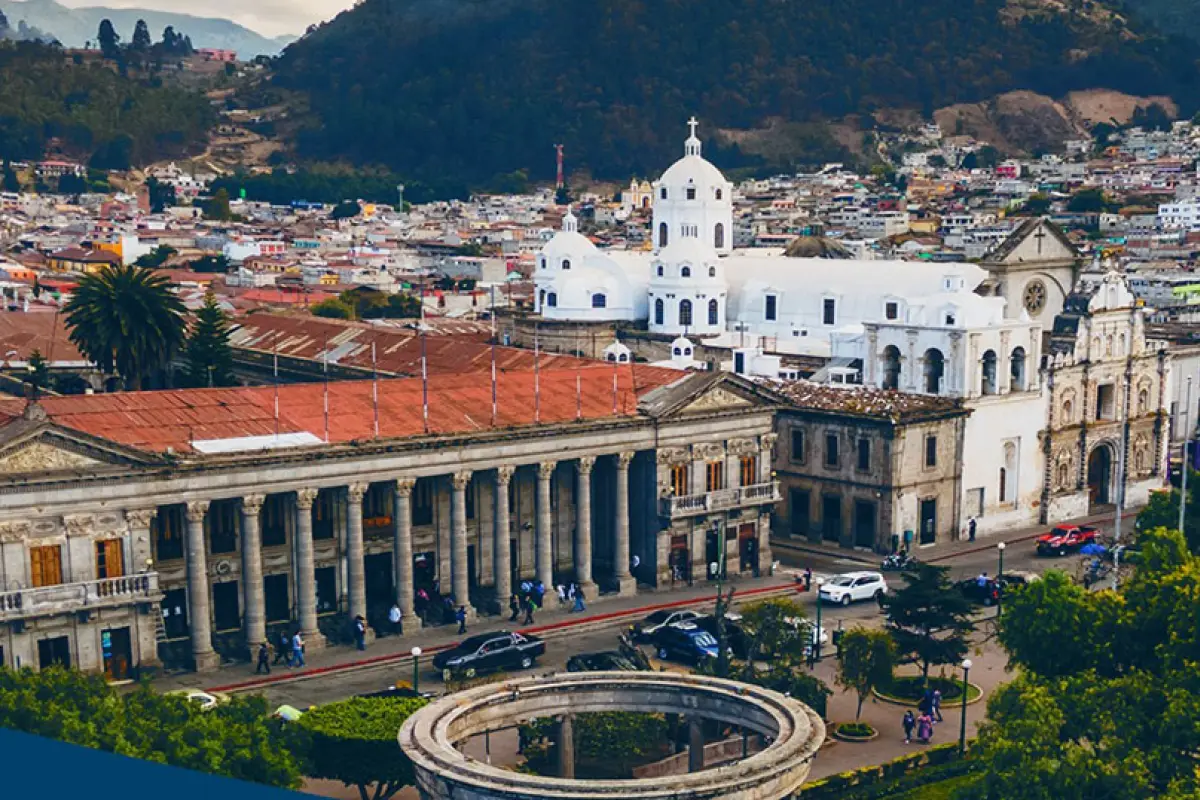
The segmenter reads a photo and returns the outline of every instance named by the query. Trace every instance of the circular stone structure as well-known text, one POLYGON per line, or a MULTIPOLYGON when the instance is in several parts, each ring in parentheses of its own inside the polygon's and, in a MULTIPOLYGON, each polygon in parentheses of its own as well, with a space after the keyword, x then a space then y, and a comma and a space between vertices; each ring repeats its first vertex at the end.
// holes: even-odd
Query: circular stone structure
POLYGON ((768 689, 717 678, 661 672, 593 672, 534 677, 481 686, 441 698, 418 711, 405 722, 398 735, 400 746, 413 762, 419 791, 426 800, 662 800, 697 800, 719 798, 742 800, 777 800, 795 794, 808 775, 814 758, 825 737, 825 725, 817 713, 805 705, 768 689), (456 746, 477 735, 522 724, 534 719, 586 713, 616 711, 670 713, 722 721, 763 735, 771 744, 750 757, 726 765, 666 778, 597 781, 530 775, 494 767, 464 755, 456 746))

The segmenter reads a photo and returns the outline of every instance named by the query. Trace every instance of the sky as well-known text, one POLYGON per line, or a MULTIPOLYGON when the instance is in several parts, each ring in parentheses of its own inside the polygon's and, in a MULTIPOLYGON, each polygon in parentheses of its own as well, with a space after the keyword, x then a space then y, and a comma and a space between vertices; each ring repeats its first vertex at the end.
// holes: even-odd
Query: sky
POLYGON ((328 19, 354 4, 352 0, 57 0, 68 7, 99 6, 118 8, 142 8, 191 14, 195 16, 227 18, 267 36, 303 33, 309 24, 328 19))

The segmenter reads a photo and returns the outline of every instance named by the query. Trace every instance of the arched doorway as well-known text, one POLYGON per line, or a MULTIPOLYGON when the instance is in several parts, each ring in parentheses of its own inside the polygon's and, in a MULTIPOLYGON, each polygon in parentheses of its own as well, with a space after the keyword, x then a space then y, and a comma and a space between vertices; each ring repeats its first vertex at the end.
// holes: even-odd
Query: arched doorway
POLYGON ((925 392, 929 394, 940 394, 942 387, 942 382, 944 374, 945 362, 943 354, 939 349, 931 348, 924 354, 924 374, 925 392))
POLYGON ((1108 504, 1113 501, 1112 491, 1113 455, 1111 444, 1103 443, 1094 448, 1089 456, 1087 464, 1087 481, 1089 493, 1089 501, 1090 505, 1108 504))
POLYGON ((885 389, 895 390, 899 388, 899 384, 901 371, 901 355, 899 349, 893 345, 888 345, 883 352, 883 377, 882 388, 885 389))

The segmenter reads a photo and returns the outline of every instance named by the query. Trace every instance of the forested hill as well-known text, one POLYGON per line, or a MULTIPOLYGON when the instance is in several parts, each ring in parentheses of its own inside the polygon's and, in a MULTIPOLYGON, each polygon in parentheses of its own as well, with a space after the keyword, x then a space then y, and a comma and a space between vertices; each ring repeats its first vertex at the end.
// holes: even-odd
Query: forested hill
POLYGON ((84 160, 99 169, 120 169, 179 156, 202 148, 215 114, 204 95, 121 75, 113 64, 88 61, 77 63, 57 47, 31 42, 0 42, 0 160, 32 160, 51 153, 84 160))
MULTIPOLYGON (((684 120, 693 113, 703 121, 711 154, 714 128, 751 129, 774 117, 795 121, 832 118, 887 107, 934 108, 960 102, 979 101, 1018 87, 1056 96, 1075 89, 1102 87, 1138 94, 1171 94, 1189 114, 1197 104, 1197 45, 1182 39, 1166 40, 1088 0, 1053 3, 1044 0, 589 0, 366 0, 287 48, 277 64, 276 82, 305 93, 314 116, 298 139, 301 155, 383 163, 409 175, 453 175, 476 182, 521 167, 545 177, 553 167, 552 144, 565 143, 573 167, 587 166, 596 176, 617 178, 654 172, 680 154, 684 120)), ((713 160, 736 163, 739 154, 728 149, 713 160)))
POLYGON ((1200 0, 1125 0, 1125 4, 1133 13, 1146 19, 1157 26, 1160 30, 1176 32, 1200 42, 1200 0))

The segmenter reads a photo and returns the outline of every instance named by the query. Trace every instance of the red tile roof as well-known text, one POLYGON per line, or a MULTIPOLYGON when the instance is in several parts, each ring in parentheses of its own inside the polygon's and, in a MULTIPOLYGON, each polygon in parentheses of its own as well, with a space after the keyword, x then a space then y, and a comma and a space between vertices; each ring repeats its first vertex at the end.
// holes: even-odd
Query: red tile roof
MULTIPOLYGON (((56 424, 145 451, 193 453, 192 441, 306 432, 325 439, 324 410, 326 383, 280 385, 278 389, 278 422, 275 413, 275 386, 121 393, 45 398, 40 403, 56 424)), ((491 376, 477 373, 431 378, 428 383, 429 434, 463 434, 535 424, 535 408, 540 402, 539 424, 558 424, 577 420, 577 402, 584 420, 637 416, 637 399, 651 390, 684 378, 678 371, 637 365, 616 367, 592 361, 580 369, 542 369, 539 376, 539 401, 535 401, 534 371, 525 370, 500 374, 497 383, 497 417, 493 425, 491 376), (617 381, 615 414, 613 391, 614 373, 617 381)), ((374 439, 374 380, 329 382, 329 440, 334 443, 374 439)), ((422 380, 410 378, 378 381, 379 435, 383 439, 425 435, 422 380)), ((0 404, 0 413, 20 414, 21 401, 0 404)))
POLYGON ((7 353, 15 350, 17 354, 10 360, 26 362, 34 350, 38 350, 50 363, 74 362, 78 363, 87 361, 70 341, 68 332, 61 315, 44 311, 25 313, 9 312, 0 314, 0 360, 7 353))

